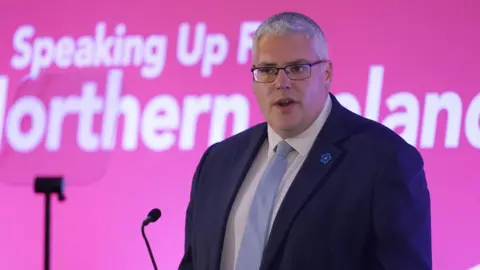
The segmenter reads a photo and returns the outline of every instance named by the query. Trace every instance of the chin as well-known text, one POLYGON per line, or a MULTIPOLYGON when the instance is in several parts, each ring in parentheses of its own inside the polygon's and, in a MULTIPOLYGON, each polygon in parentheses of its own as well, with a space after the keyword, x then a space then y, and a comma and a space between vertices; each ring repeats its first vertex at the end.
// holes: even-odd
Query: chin
POLYGON ((271 127, 278 133, 283 132, 287 132, 292 131, 298 129, 298 127, 301 121, 301 116, 297 114, 282 115, 278 114, 272 114, 274 115, 270 115, 270 118, 268 122, 271 127))
POLYGON ((283 133, 283 134, 290 133, 297 129, 298 125, 298 123, 296 122, 276 122, 275 124, 271 125, 274 130, 278 132, 276 133, 283 133))

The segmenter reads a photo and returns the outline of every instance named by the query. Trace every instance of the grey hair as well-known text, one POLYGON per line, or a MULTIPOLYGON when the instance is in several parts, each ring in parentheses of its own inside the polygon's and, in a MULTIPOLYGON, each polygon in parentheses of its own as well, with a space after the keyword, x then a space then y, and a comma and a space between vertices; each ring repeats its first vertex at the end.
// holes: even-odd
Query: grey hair
POLYGON ((284 35, 300 33, 301 34, 305 34, 307 38, 312 40, 317 55, 320 59, 318 60, 328 60, 328 45, 324 34, 321 28, 314 20, 303 14, 295 12, 283 12, 274 15, 265 20, 256 31, 253 41, 252 48, 252 54, 255 54, 259 40, 263 35, 284 35))

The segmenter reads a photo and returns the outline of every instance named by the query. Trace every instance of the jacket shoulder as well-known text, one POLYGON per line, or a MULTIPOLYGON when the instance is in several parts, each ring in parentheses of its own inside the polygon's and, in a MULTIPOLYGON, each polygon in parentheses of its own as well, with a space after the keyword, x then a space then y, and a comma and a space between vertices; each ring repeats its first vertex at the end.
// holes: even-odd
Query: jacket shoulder
POLYGON ((266 124, 267 123, 263 122, 250 127, 245 130, 231 136, 227 138, 222 141, 216 143, 209 148, 209 152, 215 153, 219 151, 227 151, 233 148, 238 147, 238 145, 246 145, 251 142, 252 138, 258 138, 258 135, 266 131, 266 124))
POLYGON ((350 136, 350 140, 354 141, 356 145, 360 145, 366 151, 372 152, 382 157, 388 157, 395 155, 406 154, 422 158, 416 147, 405 140, 402 136, 383 124, 354 113, 349 111, 348 113, 349 123, 347 126, 350 136))

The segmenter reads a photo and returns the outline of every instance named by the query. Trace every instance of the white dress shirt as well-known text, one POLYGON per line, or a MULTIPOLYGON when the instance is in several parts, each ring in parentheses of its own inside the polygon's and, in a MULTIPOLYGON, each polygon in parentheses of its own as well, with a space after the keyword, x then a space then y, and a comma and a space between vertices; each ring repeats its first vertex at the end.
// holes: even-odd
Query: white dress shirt
MULTIPOLYGON (((258 184, 266 167, 273 155, 275 146, 283 139, 268 125, 268 138, 262 146, 246 176, 241 186, 234 202, 229 216, 225 234, 221 265, 221 270, 234 270, 241 242, 248 217, 250 207, 258 184)), ((331 97, 328 95, 324 108, 312 125, 302 133, 296 137, 285 139, 294 150, 289 153, 288 158, 288 167, 277 192, 270 227, 273 225, 274 219, 281 204, 289 188, 307 156, 313 144, 330 113, 331 109, 331 97)))

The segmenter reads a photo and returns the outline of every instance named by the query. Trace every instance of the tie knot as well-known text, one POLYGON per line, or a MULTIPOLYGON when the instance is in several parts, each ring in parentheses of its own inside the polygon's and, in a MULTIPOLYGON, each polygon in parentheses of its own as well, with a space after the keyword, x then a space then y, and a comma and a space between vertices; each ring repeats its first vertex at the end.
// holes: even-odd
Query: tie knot
POLYGON ((288 154, 292 149, 292 147, 285 141, 281 141, 276 147, 276 151, 275 149, 276 155, 283 157, 286 157, 288 154))

